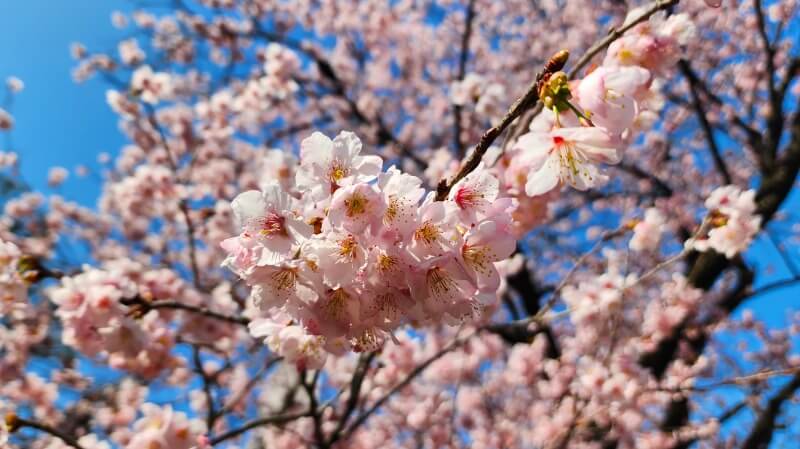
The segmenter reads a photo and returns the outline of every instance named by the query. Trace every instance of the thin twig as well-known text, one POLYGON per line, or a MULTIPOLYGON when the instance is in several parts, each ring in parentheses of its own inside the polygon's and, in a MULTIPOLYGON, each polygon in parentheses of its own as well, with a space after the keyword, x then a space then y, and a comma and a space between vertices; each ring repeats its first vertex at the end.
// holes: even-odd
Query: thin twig
MULTIPOLYGON (((692 105, 695 111, 702 130, 706 139, 715 167, 724 180, 725 184, 732 184, 733 181, 714 136, 714 131, 708 119, 706 111, 700 98, 696 84, 694 79, 687 76, 692 105)), ((679 66, 684 73, 688 72, 685 61, 680 61, 679 66)))
POLYGON ((373 414, 395 394, 407 386, 419 375, 433 363, 448 353, 464 344, 471 338, 475 336, 480 330, 476 329, 464 337, 455 339, 446 346, 417 366, 399 383, 394 386, 363 413, 343 432, 342 439, 346 440, 349 436, 373 414))
MULTIPOLYGON (((466 74, 466 66, 468 61, 469 51, 469 43, 472 33, 473 23, 475 16, 475 0, 470 0, 466 11, 465 28, 462 38, 457 77, 457 81, 463 81, 466 74)), ((463 157, 465 148, 464 144, 461 139, 463 107, 456 103, 453 107, 454 117, 454 137, 453 137, 459 159, 463 157)))
POLYGON ((147 301, 139 297, 125 299, 121 301, 123 305, 131 306, 144 312, 156 309, 176 309, 198 314, 208 317, 236 324, 245 326, 249 324, 250 320, 245 317, 226 315, 209 309, 204 307, 195 306, 177 301, 147 301))
POLYGON ((57 438, 67 445, 76 449, 87 449, 80 444, 76 438, 72 437, 53 427, 39 422, 18 417, 14 417, 14 425, 18 428, 25 428, 25 427, 38 430, 57 438))
MULTIPOLYGON (((637 17, 629 22, 624 23, 620 28, 613 28, 609 31, 608 35, 593 45, 578 59, 573 67, 568 73, 568 77, 572 79, 598 54, 606 48, 612 43, 624 35, 628 31, 637 25, 647 20, 654 14, 678 4, 680 0, 658 0, 654 2, 637 17)), ((532 120, 543 110, 540 104, 537 107, 526 113, 508 136, 505 143, 504 148, 509 144, 514 141, 528 129, 532 120)))
POLYGON ((516 100, 499 123, 488 130, 483 134, 475 148, 463 162, 459 171, 449 180, 442 180, 437 187, 436 201, 441 201, 446 198, 451 188, 458 182, 478 167, 485 153, 500 134, 517 118, 524 112, 539 101, 539 87, 541 80, 562 69, 568 57, 568 52, 560 51, 550 58, 548 62, 531 83, 523 96, 516 100))
POLYGON ((277 425, 289 422, 304 417, 310 416, 310 410, 306 410, 302 412, 288 413, 255 419, 246 423, 240 427, 234 429, 215 437, 210 440, 211 446, 216 445, 225 441, 236 437, 254 428, 269 425, 277 425))

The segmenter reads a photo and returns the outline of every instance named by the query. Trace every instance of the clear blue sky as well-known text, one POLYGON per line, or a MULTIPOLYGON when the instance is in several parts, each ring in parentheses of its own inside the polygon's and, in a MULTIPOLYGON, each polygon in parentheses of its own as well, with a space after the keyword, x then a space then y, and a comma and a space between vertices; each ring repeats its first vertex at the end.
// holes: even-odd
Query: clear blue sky
MULTIPOLYGON (((69 53, 70 42, 82 42, 90 49, 107 51, 124 32, 111 27, 110 16, 113 10, 131 10, 131 2, 127 0, 2 0, 0 4, 0 30, 4 30, 0 43, 0 80, 14 74, 25 82, 25 90, 16 98, 13 109, 16 125, 13 134, 14 149, 20 155, 22 172, 27 182, 36 190, 46 189, 46 177, 49 166, 61 165, 71 170, 78 164, 95 164, 96 154, 102 151, 116 152, 125 141, 117 126, 117 121, 105 102, 105 85, 98 79, 78 86, 72 79, 71 71, 75 64, 69 53)), ((61 190, 65 196, 85 204, 94 204, 99 190, 98 182, 88 179, 76 180, 73 176, 61 190)))

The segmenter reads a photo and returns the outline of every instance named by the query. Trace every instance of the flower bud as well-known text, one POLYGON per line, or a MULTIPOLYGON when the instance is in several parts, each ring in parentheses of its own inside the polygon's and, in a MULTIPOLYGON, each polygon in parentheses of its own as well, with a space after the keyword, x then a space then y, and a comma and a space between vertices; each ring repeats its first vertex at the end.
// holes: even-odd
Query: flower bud
POLYGON ((565 50, 561 50, 553 55, 546 64, 544 70, 545 73, 553 73, 561 70, 565 66, 567 61, 569 57, 569 51, 565 50))
POLYGON ((5 416, 5 425, 8 433, 13 433, 19 429, 21 424, 17 415, 13 412, 8 412, 5 416))

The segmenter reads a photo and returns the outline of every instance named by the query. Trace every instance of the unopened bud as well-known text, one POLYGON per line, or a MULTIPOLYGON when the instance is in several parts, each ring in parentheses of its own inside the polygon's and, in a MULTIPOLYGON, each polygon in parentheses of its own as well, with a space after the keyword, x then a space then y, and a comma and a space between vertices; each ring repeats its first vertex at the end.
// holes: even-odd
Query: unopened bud
POLYGON ((322 232, 322 225, 323 221, 320 217, 316 217, 311 220, 307 223, 313 228, 314 232, 314 234, 321 234, 322 232))
POLYGON ((553 73, 561 70, 565 66, 567 61, 569 57, 569 52, 566 50, 561 50, 553 55, 547 63, 546 62, 545 69, 545 73, 553 73))
POLYGON ((42 276, 41 266, 37 258, 27 255, 23 255, 19 260, 17 264, 17 272, 23 280, 29 283, 34 283, 41 280, 42 276))
POLYGON ((5 416, 5 426, 8 432, 8 433, 12 433, 18 430, 20 426, 19 417, 13 412, 8 412, 5 416))
POLYGON ((641 221, 642 220, 636 219, 631 219, 625 223, 624 228, 628 230, 633 230, 641 221))

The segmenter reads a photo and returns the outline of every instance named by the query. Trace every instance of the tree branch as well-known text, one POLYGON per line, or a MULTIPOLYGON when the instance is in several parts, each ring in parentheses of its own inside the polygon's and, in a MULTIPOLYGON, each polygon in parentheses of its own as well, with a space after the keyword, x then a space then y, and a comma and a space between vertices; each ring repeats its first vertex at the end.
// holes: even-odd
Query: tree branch
POLYGON ((9 427, 18 429, 27 427, 28 428, 35 429, 48 434, 60 440, 65 444, 76 449, 86 449, 80 444, 76 438, 66 434, 55 428, 45 424, 15 416, 13 417, 12 423, 9 427))
POLYGON ((225 441, 236 437, 254 428, 269 425, 279 425, 304 417, 310 416, 310 409, 302 412, 281 414, 252 420, 240 427, 234 429, 215 437, 210 440, 210 444, 213 446, 221 443, 225 441))
POLYGON ((443 180, 438 184, 436 198, 437 202, 444 200, 453 186, 476 168, 480 163, 483 156, 500 134, 518 117, 525 111, 534 105, 539 99, 539 85, 541 81, 550 75, 562 69, 568 57, 568 52, 560 51, 550 58, 544 69, 538 73, 534 80, 529 86, 525 94, 516 101, 507 112, 498 125, 493 126, 483 134, 479 142, 472 152, 462 164, 460 169, 449 181, 443 180))
MULTIPOLYGON (((465 28, 462 36, 457 79, 459 81, 463 81, 466 74, 466 68, 469 52, 469 42, 471 37, 475 15, 475 0, 470 0, 466 11, 465 28)), ((462 125, 462 105, 454 105, 454 137, 453 137, 459 159, 464 156, 465 146, 461 139, 462 125)))
POLYGON ((349 436, 396 393, 407 386, 418 376, 433 363, 445 355, 466 343, 468 340, 478 334, 477 330, 464 337, 454 339, 451 343, 446 346, 417 366, 399 383, 394 386, 356 419, 343 433, 342 439, 346 440, 349 436))
POLYGON ((778 417, 782 406, 786 401, 791 399, 794 394, 800 387, 800 373, 797 373, 778 393, 769 400, 766 407, 759 415, 750 433, 742 445, 740 449, 766 449, 771 441, 778 417))
MULTIPOLYGON (((732 184, 733 182, 728 169, 721 155, 720 150, 714 137, 714 132, 712 127, 708 120, 703 104, 699 96, 695 78, 686 76, 689 86, 692 105, 695 111, 702 130, 705 136, 715 167, 724 180, 725 184, 732 184)), ((688 70, 688 66, 686 62, 682 60, 679 63, 679 67, 685 75, 688 70)))

